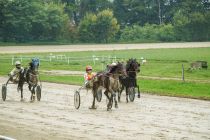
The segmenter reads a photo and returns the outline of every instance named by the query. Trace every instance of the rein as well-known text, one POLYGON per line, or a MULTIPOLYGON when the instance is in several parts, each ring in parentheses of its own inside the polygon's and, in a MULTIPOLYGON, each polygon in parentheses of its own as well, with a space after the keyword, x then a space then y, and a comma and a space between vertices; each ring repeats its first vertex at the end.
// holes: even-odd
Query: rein
POLYGON ((35 74, 29 73, 29 75, 36 77, 40 76, 38 75, 40 74, 35 74))
POLYGON ((136 71, 125 71, 128 72, 135 72, 138 73, 136 71))

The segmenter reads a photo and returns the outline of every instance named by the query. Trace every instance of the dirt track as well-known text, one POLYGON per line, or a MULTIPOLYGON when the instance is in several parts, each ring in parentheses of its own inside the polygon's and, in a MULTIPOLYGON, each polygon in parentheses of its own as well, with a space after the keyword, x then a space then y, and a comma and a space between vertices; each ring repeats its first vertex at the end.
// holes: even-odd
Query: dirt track
POLYGON ((210 42, 189 42, 185 43, 152 43, 134 44, 104 44, 86 45, 49 45, 41 46, 43 45, 37 46, 14 46, 0 47, 0 53, 23 53, 42 52, 64 52, 83 51, 94 51, 99 50, 97 51, 104 50, 117 50, 136 49, 146 49, 165 48, 184 48, 203 47, 210 47, 210 42))
MULTIPOLYGON (((49 83, 43 83, 42 100, 39 102, 30 103, 29 100, 30 93, 28 92, 27 87, 24 87, 25 95, 24 93, 25 101, 20 103, 20 95, 16 90, 16 85, 8 85, 8 94, 6 102, 0 101, 0 135, 9 136, 21 140, 28 140, 51 139, 49 140, 66 139, 118 139, 122 140, 135 139, 190 139, 210 139, 210 102, 206 101, 171 97, 157 96, 142 94, 141 99, 136 98, 133 103, 125 103, 125 96, 122 97, 122 103, 119 104, 119 108, 108 112, 106 110, 106 101, 104 97, 101 103, 97 103, 97 110, 90 110, 87 108, 91 105, 92 97, 90 93, 88 95, 85 90, 81 93, 82 97, 82 102, 80 110, 75 110, 73 103, 73 98, 74 90, 78 88, 77 86, 49 83)), ((7 79, 0 77, 0 84, 4 83, 7 79)))

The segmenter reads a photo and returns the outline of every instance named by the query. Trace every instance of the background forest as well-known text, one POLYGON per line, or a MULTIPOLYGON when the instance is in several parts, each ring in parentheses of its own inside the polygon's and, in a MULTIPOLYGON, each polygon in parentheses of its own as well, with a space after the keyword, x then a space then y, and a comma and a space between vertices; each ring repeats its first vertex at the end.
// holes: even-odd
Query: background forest
POLYGON ((56 42, 79 43, 129 43, 152 42, 163 42, 186 41, 210 41, 210 0, 0 0, 0 42, 56 42))

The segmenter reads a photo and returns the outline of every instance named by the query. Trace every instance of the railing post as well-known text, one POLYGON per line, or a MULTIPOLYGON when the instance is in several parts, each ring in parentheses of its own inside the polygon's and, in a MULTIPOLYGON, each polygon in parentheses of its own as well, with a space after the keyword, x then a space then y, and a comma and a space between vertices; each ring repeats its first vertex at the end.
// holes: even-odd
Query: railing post
POLYGON ((185 81, 184 72, 184 64, 182 64, 182 81, 184 82, 185 81))

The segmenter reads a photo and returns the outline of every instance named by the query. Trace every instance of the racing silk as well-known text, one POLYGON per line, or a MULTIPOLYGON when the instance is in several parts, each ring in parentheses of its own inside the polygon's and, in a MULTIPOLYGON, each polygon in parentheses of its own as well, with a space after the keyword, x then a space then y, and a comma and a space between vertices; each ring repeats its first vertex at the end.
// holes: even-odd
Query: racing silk
POLYGON ((9 73, 9 76, 13 77, 14 80, 19 80, 20 72, 23 72, 24 70, 24 68, 23 67, 19 68, 21 69, 15 68, 9 73))
POLYGON ((89 74, 87 73, 84 74, 84 79, 85 81, 89 81, 93 78, 94 74, 92 73, 89 74))
POLYGON ((10 76, 20 75, 18 74, 24 70, 24 68, 23 67, 19 68, 21 69, 15 68, 10 72, 10 76))

